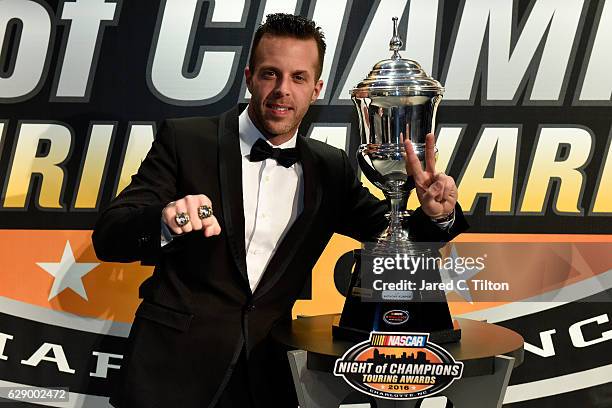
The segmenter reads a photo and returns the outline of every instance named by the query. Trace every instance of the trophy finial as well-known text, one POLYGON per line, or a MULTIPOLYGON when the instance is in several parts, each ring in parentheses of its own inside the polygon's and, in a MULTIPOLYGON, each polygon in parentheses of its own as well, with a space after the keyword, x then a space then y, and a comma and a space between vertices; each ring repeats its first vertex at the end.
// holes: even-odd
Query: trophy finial
POLYGON ((390 51, 393 51, 392 59, 401 59, 401 57, 399 53, 399 49, 403 46, 403 43, 401 39, 398 35, 398 31, 397 27, 398 21, 398 17, 394 17, 392 18, 393 22, 393 36, 389 43, 390 47, 390 51))

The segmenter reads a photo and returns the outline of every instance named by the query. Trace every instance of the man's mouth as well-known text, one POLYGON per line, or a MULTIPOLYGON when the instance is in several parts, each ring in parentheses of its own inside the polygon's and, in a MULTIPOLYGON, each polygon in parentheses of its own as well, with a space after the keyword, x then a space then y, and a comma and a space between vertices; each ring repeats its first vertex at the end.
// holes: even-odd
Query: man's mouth
POLYGON ((272 113, 277 114, 284 114, 293 109, 289 106, 280 104, 267 103, 266 106, 268 109, 272 111, 272 113))

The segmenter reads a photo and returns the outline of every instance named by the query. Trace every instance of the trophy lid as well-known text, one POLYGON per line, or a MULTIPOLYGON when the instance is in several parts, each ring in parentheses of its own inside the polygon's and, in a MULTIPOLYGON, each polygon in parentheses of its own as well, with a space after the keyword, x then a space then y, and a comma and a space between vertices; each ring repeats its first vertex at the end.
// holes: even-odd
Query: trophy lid
POLYGON ((403 43, 397 32, 397 17, 393 17, 393 36, 390 42, 390 51, 394 51, 390 59, 382 60, 375 65, 366 78, 350 91, 352 96, 357 97, 400 96, 427 96, 431 97, 442 94, 445 90, 439 82, 428 75, 416 61, 408 59, 401 58, 399 51, 403 43))

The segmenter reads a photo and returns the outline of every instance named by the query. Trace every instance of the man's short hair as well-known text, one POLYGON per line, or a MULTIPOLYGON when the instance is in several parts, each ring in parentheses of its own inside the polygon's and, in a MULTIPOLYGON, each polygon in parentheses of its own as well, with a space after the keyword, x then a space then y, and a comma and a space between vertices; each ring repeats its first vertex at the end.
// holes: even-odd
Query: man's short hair
POLYGON ((255 63, 255 51, 264 34, 269 34, 275 36, 291 37, 304 40, 311 39, 315 39, 318 50, 318 65, 316 71, 316 79, 318 80, 321 76, 326 46, 324 39, 324 35, 320 28, 313 21, 303 17, 284 13, 268 14, 265 23, 259 26, 255 33, 250 52, 249 63, 249 68, 254 71, 255 63))

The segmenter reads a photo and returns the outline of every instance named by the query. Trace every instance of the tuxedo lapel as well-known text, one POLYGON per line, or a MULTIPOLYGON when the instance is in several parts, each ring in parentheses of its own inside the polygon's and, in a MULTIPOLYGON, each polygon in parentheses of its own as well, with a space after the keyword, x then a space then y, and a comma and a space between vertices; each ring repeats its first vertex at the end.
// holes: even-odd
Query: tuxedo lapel
POLYGON ((305 140, 298 135, 296 148, 297 147, 303 174, 304 182, 304 201, 303 210, 279 244, 275 253, 269 263, 254 293, 254 297, 257 298, 261 296, 273 287, 280 278, 295 255, 295 253, 301 246, 304 239, 308 234, 321 203, 322 189, 315 159, 305 140))
POLYGON ((218 158, 224 228, 236 265, 248 287, 249 286, 246 263, 244 214, 243 205, 242 176, 242 164, 238 132, 237 110, 231 110, 220 117, 218 132, 219 159, 218 158))

